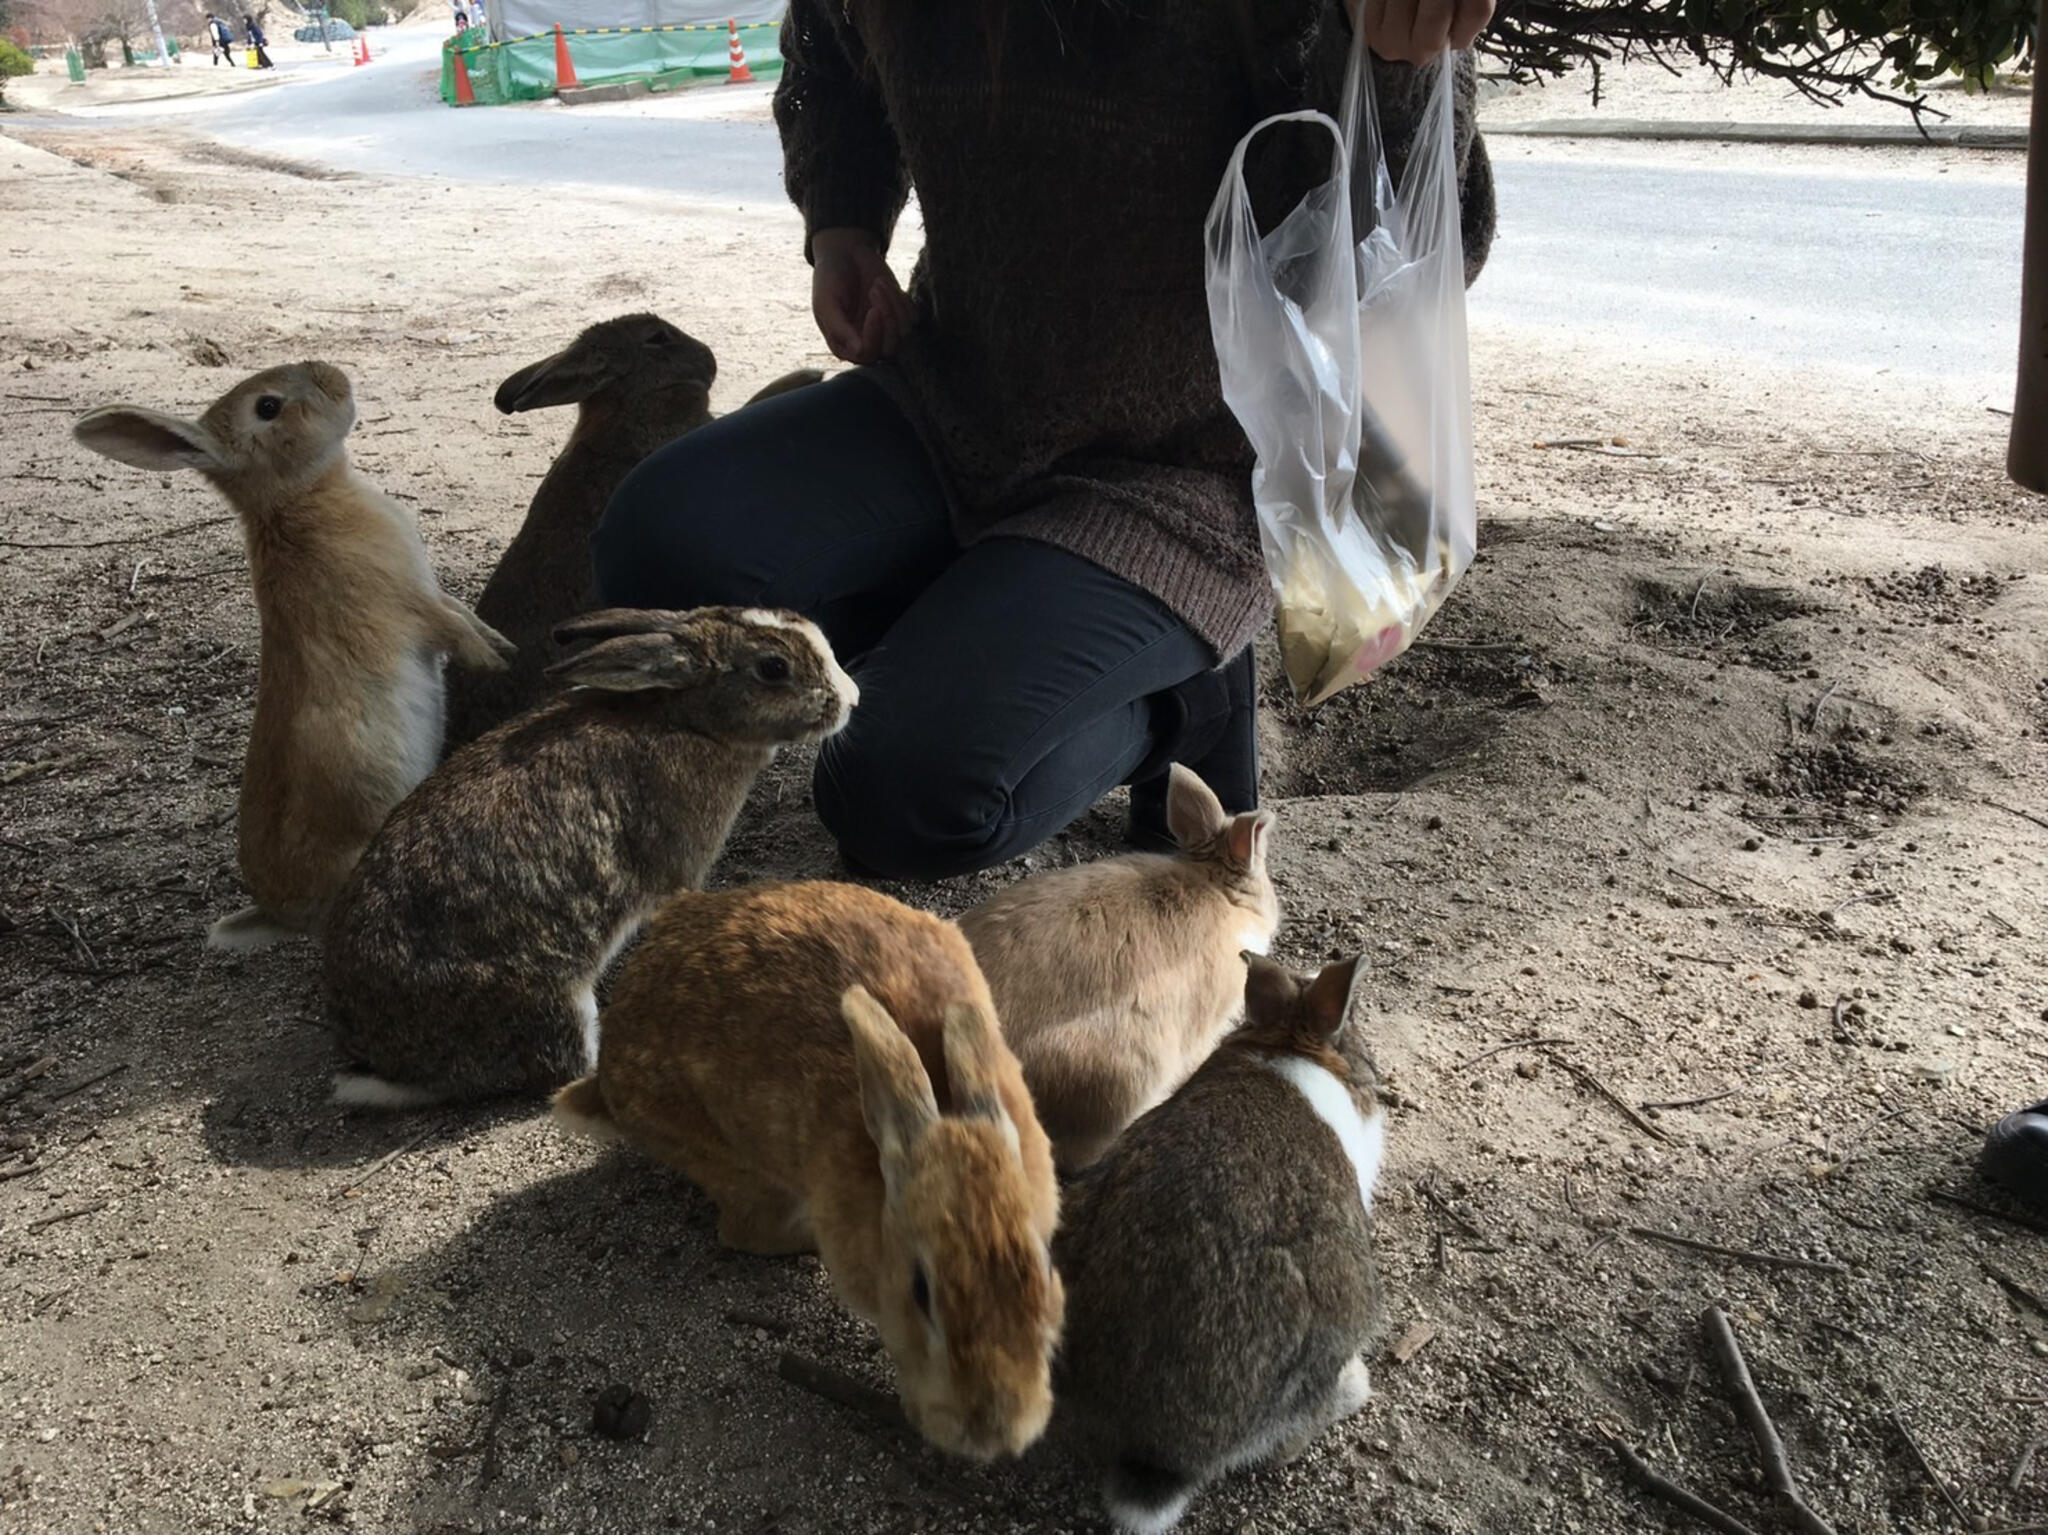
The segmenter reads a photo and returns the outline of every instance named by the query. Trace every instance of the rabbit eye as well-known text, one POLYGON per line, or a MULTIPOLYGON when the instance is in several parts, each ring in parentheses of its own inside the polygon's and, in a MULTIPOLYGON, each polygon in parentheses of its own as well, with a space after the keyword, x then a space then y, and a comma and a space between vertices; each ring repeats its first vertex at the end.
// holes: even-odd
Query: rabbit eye
POLYGON ((791 675, 791 666, 786 657, 770 654, 757 658, 754 667, 755 675, 764 682, 777 683, 788 681, 791 675))
POLYGON ((267 421, 275 420, 281 413, 284 403, 283 398, 273 395, 265 395, 256 400, 255 413, 260 420, 267 421))
POLYGON ((914 1271, 912 1286, 912 1299, 918 1310, 927 1320, 931 1320, 931 1302, 929 1282, 922 1265, 918 1265, 914 1271))

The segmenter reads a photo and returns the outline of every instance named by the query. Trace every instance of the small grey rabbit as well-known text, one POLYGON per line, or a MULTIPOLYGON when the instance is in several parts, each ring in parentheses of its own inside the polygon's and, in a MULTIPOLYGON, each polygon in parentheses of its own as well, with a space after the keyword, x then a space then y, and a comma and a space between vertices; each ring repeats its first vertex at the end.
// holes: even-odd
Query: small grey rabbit
MULTIPOLYGON (((577 422, 476 602, 477 614, 509 635, 519 650, 509 670, 489 677, 452 677, 448 690, 447 749, 451 751, 543 698, 549 636, 555 625, 591 605, 589 542, 614 491, 630 471, 656 450, 711 421, 710 391, 718 369, 711 348, 653 314, 633 314, 593 324, 562 351, 511 374, 495 392, 495 408, 507 414, 575 404, 577 422)), ((807 368, 785 375, 758 392, 748 403, 817 382, 823 374, 807 368)))
POLYGON ((1290 1460, 1333 1423, 1361 1408, 1370 1393, 1361 1351, 1381 1325, 1382 1304, 1371 1239, 1370 1205, 1385 1138, 1372 1069, 1351 1020, 1357 1005, 1357 958, 1329 966, 1309 982, 1257 956, 1247 956, 1246 1019, 1171 1098, 1137 1120, 1068 1190, 1054 1254, 1067 1289, 1067 1326, 1054 1380, 1062 1430, 1105 1467, 1104 1499, 1111 1517, 1125 1530, 1154 1533, 1172 1527, 1201 1487, 1233 1469, 1265 1460, 1290 1460))
POLYGON ((385 1108, 554 1089, 596 1066, 596 982, 612 958, 667 896, 702 885, 754 780, 781 744, 821 740, 844 726, 858 694, 816 627, 792 613, 709 607, 686 612, 606 610, 569 621, 555 632, 559 643, 596 642, 548 670, 572 690, 460 749, 393 812, 336 900, 324 937, 324 981, 336 1043, 355 1068, 337 1078, 336 1101, 385 1108))

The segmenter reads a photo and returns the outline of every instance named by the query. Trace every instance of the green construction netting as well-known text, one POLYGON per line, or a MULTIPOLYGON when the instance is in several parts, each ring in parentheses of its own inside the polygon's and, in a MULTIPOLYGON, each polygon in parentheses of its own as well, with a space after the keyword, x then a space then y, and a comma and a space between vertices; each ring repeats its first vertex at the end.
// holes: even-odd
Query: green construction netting
MULTIPOLYGON (((719 26, 580 31, 564 33, 579 82, 587 86, 645 79, 656 90, 725 78, 729 71, 729 29, 719 26)), ((478 105, 542 99, 554 94, 556 82, 555 37, 553 31, 493 45, 483 27, 466 30, 444 43, 440 90, 444 103, 455 103, 455 57, 459 50, 478 105)), ((779 28, 772 25, 740 27, 741 41, 749 71, 758 78, 772 78, 780 73, 779 28)))

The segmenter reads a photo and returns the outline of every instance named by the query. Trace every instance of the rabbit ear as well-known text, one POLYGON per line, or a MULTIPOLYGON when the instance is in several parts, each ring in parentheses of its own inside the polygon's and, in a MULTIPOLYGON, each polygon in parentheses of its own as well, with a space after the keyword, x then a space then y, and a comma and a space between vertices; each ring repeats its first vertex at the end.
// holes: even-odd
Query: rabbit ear
POLYGON ((879 1152, 885 1181, 893 1186, 901 1172, 909 1149, 939 1117, 932 1085, 914 1046, 884 1007, 863 987, 856 985, 843 994, 840 1007, 853 1044, 864 1122, 879 1152))
POLYGON ((632 633, 606 639, 545 669, 544 675, 570 687, 584 687, 619 692, 682 688, 699 678, 702 660, 689 648, 667 633, 632 633))
POLYGON ((615 607, 588 612, 565 619, 552 630, 552 638, 557 645, 564 647, 578 643, 627 635, 651 634, 672 635, 691 627, 686 613, 648 608, 615 607))
POLYGON ((1309 1027, 1316 1037, 1326 1042, 1333 1042, 1340 1036, 1361 1003, 1365 974, 1360 956, 1325 966, 1303 994, 1309 1027))
POLYGON ((954 1002, 945 1007, 943 1050, 950 1086, 952 1110, 956 1115, 1009 1121, 1001 1096, 998 1077, 999 1033, 985 1009, 971 1002, 954 1002))
POLYGON ((1278 1022, 1286 1018, 1301 993, 1300 981, 1284 967, 1260 955, 1246 951, 1244 957, 1247 967, 1245 1006, 1247 1020, 1256 1025, 1278 1022))
POLYGON ((1225 830, 1229 819, 1216 795, 1196 773, 1176 763, 1170 768, 1166 811, 1169 830, 1182 848, 1193 848, 1205 845, 1225 830))
POLYGON ((74 424, 73 435, 82 445, 106 457, 139 468, 159 470, 223 470, 227 464, 218 442, 198 423, 140 407, 108 406, 89 411, 74 424))
POLYGON ((518 371, 502 382, 493 398, 497 410, 507 414, 582 402, 616 378, 616 372, 589 348, 574 344, 560 352, 518 371))
POLYGON ((1265 854, 1268 835, 1275 819, 1271 811, 1261 810, 1237 816, 1231 820, 1226 830, 1226 853, 1230 860, 1239 867, 1250 868, 1265 854))

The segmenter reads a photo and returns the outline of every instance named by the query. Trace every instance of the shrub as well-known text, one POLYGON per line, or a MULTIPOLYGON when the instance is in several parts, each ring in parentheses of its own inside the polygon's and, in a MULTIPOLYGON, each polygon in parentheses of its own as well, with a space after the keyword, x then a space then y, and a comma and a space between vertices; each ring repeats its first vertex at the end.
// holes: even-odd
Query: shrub
POLYGON ((381 0, 329 0, 329 15, 346 21, 359 30, 369 26, 387 24, 391 16, 381 0))
POLYGON ((10 77, 29 75, 35 72, 36 62, 23 50, 10 41, 0 37, 0 80, 10 77))

